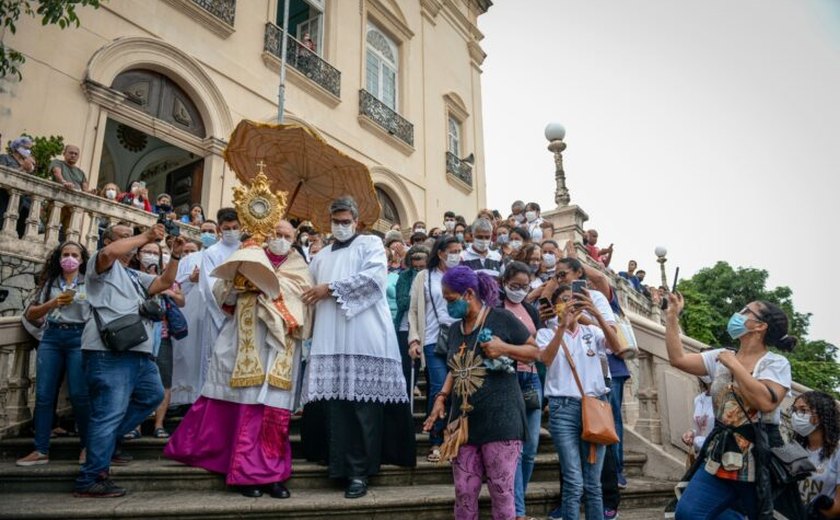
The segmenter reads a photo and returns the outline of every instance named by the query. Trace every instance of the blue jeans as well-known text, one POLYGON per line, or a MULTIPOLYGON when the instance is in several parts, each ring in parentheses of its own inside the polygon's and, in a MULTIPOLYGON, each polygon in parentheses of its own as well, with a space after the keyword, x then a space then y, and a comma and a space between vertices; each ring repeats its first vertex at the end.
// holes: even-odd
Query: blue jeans
POLYGON ((742 482, 722 479, 710 474, 701 467, 694 474, 678 503, 675 515, 676 520, 734 520, 744 518, 739 514, 729 509, 740 501, 750 519, 757 519, 757 500, 755 483, 742 482))
POLYGON ((48 453, 57 397, 62 383, 62 377, 66 371, 69 395, 74 411, 82 446, 84 446, 87 438, 90 404, 82 364, 81 338, 83 327, 73 328, 60 328, 48 325, 37 350, 36 367, 36 396, 33 422, 35 430, 35 449, 42 453, 48 453))
POLYGON ((622 407, 625 383, 630 378, 627 376, 618 376, 611 379, 610 401, 619 442, 607 449, 613 449, 616 459, 617 473, 622 474, 624 466, 623 439, 623 430, 622 407))
MULTIPOLYGON (((423 346, 426 365, 427 392, 428 396, 427 401, 427 415, 431 412, 435 395, 441 391, 447 375, 448 370, 445 358, 434 353, 435 347, 435 343, 423 346)), ((446 420, 437 420, 429 433, 430 437, 430 443, 432 447, 440 446, 443 441, 443 437, 442 433, 446 424, 446 420)))
MULTIPOLYGON (((515 483, 514 487, 516 516, 525 516, 525 493, 534 468, 534 459, 538 448, 542 411, 542 406, 536 409, 526 410, 526 423, 527 427, 526 438, 523 444, 515 475, 515 483)), ((530 383, 537 390, 540 403, 542 403, 542 391, 538 373, 518 372, 517 374, 521 388, 526 389, 530 383)))
POLYGON ((75 483, 77 489, 83 489, 107 475, 117 439, 135 428, 156 409, 163 399, 164 393, 157 366, 149 354, 130 352, 122 353, 99 351, 84 351, 83 355, 84 371, 90 397, 91 413, 88 431, 87 458, 75 483))
POLYGON ((596 461, 593 465, 588 462, 590 443, 581 440, 582 424, 580 399, 571 397, 549 397, 549 409, 550 415, 549 426, 553 442, 558 453, 563 479, 562 494, 563 520, 579 520, 581 502, 585 493, 584 506, 586 520, 604 520, 604 513, 600 478, 605 455, 605 445, 596 445, 596 461))

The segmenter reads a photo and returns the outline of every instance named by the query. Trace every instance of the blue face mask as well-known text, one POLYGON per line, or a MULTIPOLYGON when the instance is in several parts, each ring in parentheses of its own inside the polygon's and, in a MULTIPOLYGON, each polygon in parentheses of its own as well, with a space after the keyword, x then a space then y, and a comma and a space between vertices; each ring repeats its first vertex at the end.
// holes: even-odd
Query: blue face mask
POLYGON ((462 298, 451 302, 448 302, 447 307, 447 311, 450 317, 454 319, 462 319, 467 316, 468 305, 466 301, 462 298))
POLYGON ((217 236, 213 233, 207 232, 201 233, 201 240, 203 247, 207 248, 215 244, 218 240, 217 236))
POLYGON ((727 326, 727 330, 729 334, 733 339, 737 339, 749 332, 746 326, 746 317, 739 313, 734 313, 730 319, 727 326))

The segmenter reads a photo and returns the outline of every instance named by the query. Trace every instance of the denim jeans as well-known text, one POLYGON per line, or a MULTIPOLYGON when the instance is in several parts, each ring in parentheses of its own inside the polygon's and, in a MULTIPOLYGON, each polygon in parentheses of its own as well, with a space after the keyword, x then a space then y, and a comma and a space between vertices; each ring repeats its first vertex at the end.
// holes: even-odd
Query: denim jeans
POLYGON ((36 366, 36 396, 33 422, 35 430, 35 449, 42 453, 48 453, 57 397, 62 383, 62 377, 66 371, 69 394, 78 428, 82 447, 87 439, 90 405, 82 364, 81 338, 83 327, 73 328, 62 328, 47 325, 37 351, 36 366))
MULTIPOLYGON (((426 364, 427 394, 427 414, 431 412, 435 396, 442 388, 446 378, 448 371, 445 358, 434 353, 435 348, 435 344, 424 345, 424 355, 426 364)), ((430 443, 432 447, 439 446, 443 443, 443 437, 442 433, 446 424, 446 420, 437 420, 434 424, 430 433, 430 443)))
MULTIPOLYGON (((542 406, 536 409, 526 410, 526 423, 527 427, 526 438, 523 444, 515 475, 515 498, 516 516, 525 516, 525 493, 534 468, 534 459, 538 448, 542 411, 542 406)), ((527 388, 528 384, 532 385, 537 390, 540 403, 542 403, 542 391, 538 373, 518 372, 517 374, 521 388, 527 388)))
POLYGON ((155 410, 163 399, 163 389, 157 366, 150 355, 132 352, 121 353, 100 351, 84 351, 83 355, 84 371, 90 397, 91 411, 87 443, 87 459, 76 481, 76 489, 84 489, 108 473, 117 439, 136 427, 155 410))
POLYGON ((736 520, 744 517, 729 508, 740 502, 748 516, 752 520, 758 518, 757 511, 756 483, 742 482, 722 479, 710 474, 701 467, 693 475, 687 487, 679 500, 675 514, 676 520, 736 520))
POLYGON ((581 501, 584 497, 585 520, 604 520, 604 512, 600 477, 605 455, 605 445, 596 445, 596 461, 593 465, 588 462, 590 443, 581 440, 582 423, 581 412, 581 399, 572 397, 549 397, 549 408, 550 416, 549 425, 552 439, 560 459, 563 479, 562 496, 563 512, 561 517, 565 520, 579 520, 581 501))
POLYGON ((618 473, 623 473, 624 465, 623 442, 623 430, 622 407, 625 383, 630 378, 627 376, 618 376, 611 379, 610 401, 611 405, 617 434, 620 442, 607 449, 613 450, 615 454, 617 470, 618 473))

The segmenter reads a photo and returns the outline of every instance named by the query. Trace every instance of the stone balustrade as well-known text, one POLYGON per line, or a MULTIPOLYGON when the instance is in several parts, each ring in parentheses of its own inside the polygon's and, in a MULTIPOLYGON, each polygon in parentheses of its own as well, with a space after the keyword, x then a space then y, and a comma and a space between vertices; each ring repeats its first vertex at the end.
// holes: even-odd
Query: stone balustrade
POLYGON ((31 353, 34 347, 34 340, 23 328, 19 317, 0 318, 0 437, 17 432, 20 427, 31 420, 34 403, 34 394, 32 382, 34 365, 31 358, 31 353))

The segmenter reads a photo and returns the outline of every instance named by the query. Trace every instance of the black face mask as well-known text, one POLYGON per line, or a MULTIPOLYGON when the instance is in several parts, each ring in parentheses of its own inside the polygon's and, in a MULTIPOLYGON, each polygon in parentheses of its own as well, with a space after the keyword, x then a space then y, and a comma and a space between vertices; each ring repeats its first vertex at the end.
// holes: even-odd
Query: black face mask
POLYGON ((167 204, 162 204, 158 205, 159 209, 165 212, 170 212, 172 208, 172 206, 167 204))

